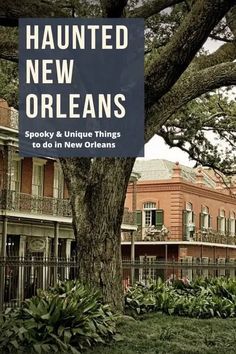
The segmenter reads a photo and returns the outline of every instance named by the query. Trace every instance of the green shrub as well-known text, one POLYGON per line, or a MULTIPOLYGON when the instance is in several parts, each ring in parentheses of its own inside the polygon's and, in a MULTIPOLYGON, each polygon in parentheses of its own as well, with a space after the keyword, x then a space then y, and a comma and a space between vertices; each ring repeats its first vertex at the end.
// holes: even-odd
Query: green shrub
POLYGON ((156 284, 153 284, 146 286, 139 284, 129 289, 125 296, 125 305, 128 312, 140 314, 150 312, 160 311, 167 314, 200 318, 221 317, 221 318, 232 317, 236 317, 236 281, 232 279, 219 278, 209 279, 204 279, 200 278, 188 284, 185 284, 181 281, 175 281, 171 286, 159 279, 156 284))
POLYGON ((72 281, 62 283, 48 291, 39 291, 36 296, 26 301, 20 309, 9 311, 3 316, 3 320, 1 324, 0 347, 3 353, 7 353, 22 352, 23 348, 27 348, 27 353, 47 353, 51 352, 70 353, 78 353, 84 348, 99 343, 103 343, 111 338, 115 333, 115 317, 111 312, 108 305, 104 305, 98 293, 88 289, 76 282, 72 281))

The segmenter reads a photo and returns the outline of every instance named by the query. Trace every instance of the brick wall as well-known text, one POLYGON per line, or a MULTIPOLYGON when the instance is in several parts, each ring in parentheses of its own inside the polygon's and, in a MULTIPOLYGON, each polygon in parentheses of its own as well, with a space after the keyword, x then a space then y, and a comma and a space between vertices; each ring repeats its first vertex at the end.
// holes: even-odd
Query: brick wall
POLYGON ((5 100, 1 99, 0 100, 0 125, 7 127, 10 127, 10 115, 11 113, 8 104, 5 100))

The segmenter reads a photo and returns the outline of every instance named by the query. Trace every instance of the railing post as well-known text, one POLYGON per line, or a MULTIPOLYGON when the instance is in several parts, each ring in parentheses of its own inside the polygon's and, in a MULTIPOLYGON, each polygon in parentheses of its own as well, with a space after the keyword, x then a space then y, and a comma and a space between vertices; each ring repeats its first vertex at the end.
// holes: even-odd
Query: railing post
POLYGON ((167 272, 168 274, 167 269, 167 264, 166 266, 168 259, 168 246, 169 245, 165 244, 165 263, 164 276, 164 280, 168 279, 167 278, 167 272))
POLYGON ((24 279, 26 271, 25 266, 24 260, 25 254, 26 236, 20 236, 20 240, 19 259, 19 271, 18 290, 18 298, 20 302, 24 300, 24 284, 25 280, 24 279))
MULTIPOLYGON (((71 244, 72 240, 70 239, 66 239, 66 261, 68 264, 71 260, 71 244)), ((70 266, 67 266, 65 270, 65 279, 69 279, 70 277, 70 266)))
POLYGON ((135 242, 134 233, 135 232, 131 231, 131 285, 135 284, 134 283, 134 271, 135 255, 135 242))
POLYGON ((5 270, 6 252, 7 234, 7 222, 8 220, 6 216, 3 216, 3 222, 2 237, 1 252, 1 256, 2 262, 0 270, 0 310, 1 314, 3 312, 4 302, 5 284, 5 270))
POLYGON ((176 258, 172 257, 172 262, 173 270, 172 268, 173 272, 173 278, 175 281, 175 259, 176 258))
MULTIPOLYGON (((56 263, 58 259, 58 247, 59 231, 59 223, 56 221, 54 224, 54 245, 53 254, 55 261, 56 263)), ((57 278, 58 268, 56 264, 54 267, 54 284, 55 286, 57 282, 57 278)))

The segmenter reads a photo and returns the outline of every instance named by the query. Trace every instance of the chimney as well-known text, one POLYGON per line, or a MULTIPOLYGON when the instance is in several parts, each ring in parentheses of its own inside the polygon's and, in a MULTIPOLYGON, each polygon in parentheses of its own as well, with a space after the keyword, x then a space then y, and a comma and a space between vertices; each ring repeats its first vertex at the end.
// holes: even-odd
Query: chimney
POLYGON ((179 166, 179 162, 176 162, 174 166, 172 171, 173 171, 172 175, 172 179, 176 181, 180 181, 182 180, 181 171, 181 167, 179 166))
POLYGON ((196 182, 195 182, 197 185, 202 187, 203 185, 204 187, 204 175, 202 171, 202 168, 201 167, 197 170, 196 175, 196 182))

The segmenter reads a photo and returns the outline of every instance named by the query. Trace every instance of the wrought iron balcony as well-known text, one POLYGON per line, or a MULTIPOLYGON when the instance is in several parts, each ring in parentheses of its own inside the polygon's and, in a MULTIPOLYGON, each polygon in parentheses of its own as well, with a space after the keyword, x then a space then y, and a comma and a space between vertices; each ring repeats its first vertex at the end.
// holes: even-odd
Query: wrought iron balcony
MULTIPOLYGON (((179 239, 173 238, 171 236, 171 230, 164 228, 161 230, 155 230, 155 228, 139 228, 135 234, 135 241, 152 242, 158 242, 169 241, 167 242, 176 241, 186 241, 190 243, 193 242, 198 242, 209 243, 229 245, 236 245, 236 235, 224 234, 211 229, 205 230, 198 230, 190 236, 187 240, 182 238, 181 234, 179 239)), ((131 242, 131 236, 129 232, 123 234, 122 239, 123 242, 131 242)))
POLYGON ((11 191, 2 190, 0 193, 0 209, 3 209, 14 212, 28 213, 35 214, 52 215, 64 217, 71 217, 71 209, 70 204, 68 199, 61 199, 46 197, 37 196, 11 191))
MULTIPOLYGON (((48 197, 42 196, 44 197, 20 193, 13 191, 0 190, 0 210, 5 210, 13 212, 20 212, 25 214, 29 213, 32 214, 49 215, 63 217, 71 217, 71 208, 70 204, 69 199, 60 199, 48 197)), ((124 211, 122 223, 128 225, 134 225, 134 214, 126 209, 124 211)))
POLYGON ((0 114, 0 126, 2 126, 16 130, 18 130, 19 124, 19 118, 18 111, 15 110, 11 108, 5 108, 1 107, 0 114))
POLYGON ((236 236, 228 234, 229 233, 221 233, 215 230, 209 229, 205 230, 199 230, 194 233, 192 239, 194 241, 202 242, 215 243, 232 245, 236 245, 236 236))

